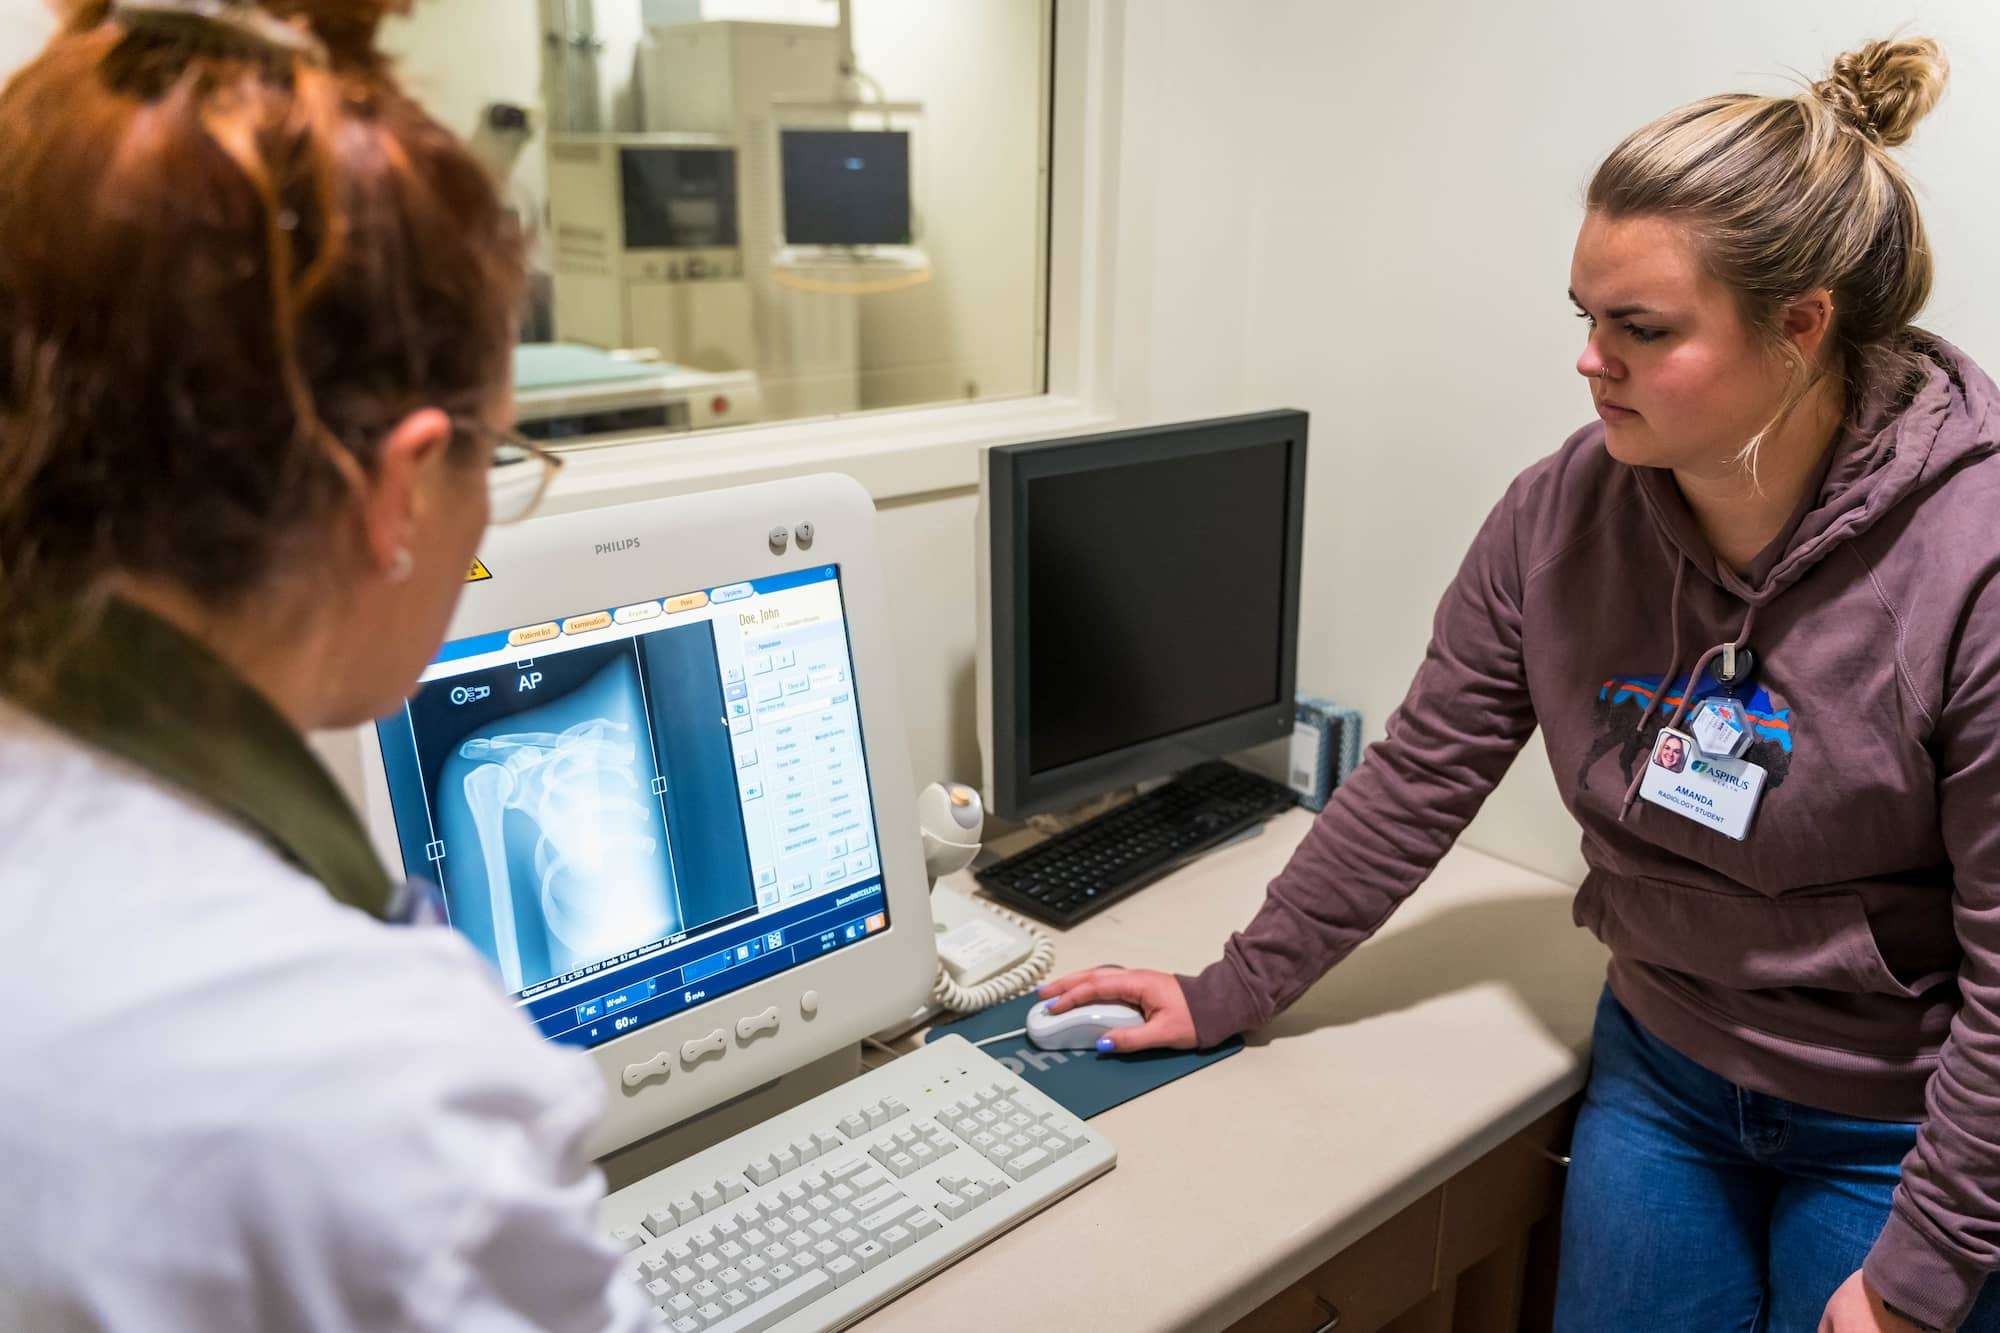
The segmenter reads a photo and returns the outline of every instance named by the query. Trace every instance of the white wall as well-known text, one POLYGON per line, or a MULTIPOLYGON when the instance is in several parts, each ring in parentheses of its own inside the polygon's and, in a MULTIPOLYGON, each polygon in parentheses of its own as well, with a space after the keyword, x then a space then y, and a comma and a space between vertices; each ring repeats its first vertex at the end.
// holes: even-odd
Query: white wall
POLYGON ((40 0, 0 0, 0 82, 4 82, 16 69, 36 54, 55 29, 53 11, 40 0))
MULTIPOLYGON (((1586 393, 1571 367, 1581 340, 1565 296, 1568 259, 1590 168, 1621 136, 1669 107, 1716 91, 1782 88, 1788 67, 1815 77, 1837 51, 1899 28, 1939 36, 1956 67, 1951 90, 1903 159, 1921 182, 1939 277, 1927 324, 1993 363, 2000 363, 2000 256, 1988 238, 2000 199, 1989 128, 2000 121, 2000 10, 1980 1, 1836 0, 1759 5, 1693 0, 1664 11, 1566 0, 1503 7, 1423 0, 1368 6, 1263 0, 1252 9, 1179 0, 1149 0, 1129 7, 1123 264, 1143 271, 1121 277, 1120 411, 1161 419, 1283 405, 1313 413, 1301 684, 1359 706, 1376 736, 1422 655, 1432 610, 1477 525, 1510 478, 1591 417, 1586 393)), ((1533 746, 1466 837, 1472 845, 1560 875, 1580 874, 1576 829, 1559 806, 1539 746, 1533 746)))
POLYGON ((546 197, 546 168, 541 133, 547 123, 542 90, 541 25, 535 0, 422 0, 405 16, 392 18, 382 26, 381 46, 394 57, 404 89, 444 126, 469 141, 505 185, 506 194, 540 247, 546 197), (483 111, 494 102, 508 102, 530 109, 535 133, 524 140, 495 138, 483 125, 483 111))
POLYGON ((380 45, 394 58, 403 88, 450 130, 469 139, 486 105, 497 100, 532 105, 538 102, 541 72, 541 25, 534 0, 420 0, 406 15, 391 17, 382 27, 380 45))
POLYGON ((836 26, 839 18, 838 0, 641 0, 645 24, 659 26, 698 21, 722 21, 727 20, 836 26))
POLYGON ((862 403, 865 407, 1035 392, 1041 376, 1035 302, 1041 236, 1036 175, 1045 128, 1040 77, 1047 40, 1042 0, 856 0, 853 16, 856 64, 881 84, 889 101, 922 101, 926 112, 915 139, 912 169, 924 247, 932 261, 934 278, 921 286, 862 299, 862 403))

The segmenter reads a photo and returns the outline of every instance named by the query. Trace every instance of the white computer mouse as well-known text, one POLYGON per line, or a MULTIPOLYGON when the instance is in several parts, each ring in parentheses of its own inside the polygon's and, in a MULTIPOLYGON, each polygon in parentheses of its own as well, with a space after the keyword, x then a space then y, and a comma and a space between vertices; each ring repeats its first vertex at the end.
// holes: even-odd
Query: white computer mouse
POLYGON ((1124 1004, 1105 1002, 1082 1005, 1053 1015, 1047 1012, 1049 1001, 1044 1000, 1033 1006, 1026 1016, 1026 1035, 1034 1045, 1043 1049, 1074 1050, 1094 1050, 1099 1037, 1109 1030, 1138 1026, 1146 1020, 1140 1011, 1124 1004))

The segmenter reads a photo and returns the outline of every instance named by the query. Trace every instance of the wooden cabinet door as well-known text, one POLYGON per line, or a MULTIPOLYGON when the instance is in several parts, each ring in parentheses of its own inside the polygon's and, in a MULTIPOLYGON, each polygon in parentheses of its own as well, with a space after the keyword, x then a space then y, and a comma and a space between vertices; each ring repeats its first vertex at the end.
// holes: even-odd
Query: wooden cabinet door
POLYGON ((1434 1283, 1437 1238, 1443 1191, 1433 1191, 1347 1248, 1232 1327, 1233 1333, 1375 1333, 1431 1293, 1434 1283))

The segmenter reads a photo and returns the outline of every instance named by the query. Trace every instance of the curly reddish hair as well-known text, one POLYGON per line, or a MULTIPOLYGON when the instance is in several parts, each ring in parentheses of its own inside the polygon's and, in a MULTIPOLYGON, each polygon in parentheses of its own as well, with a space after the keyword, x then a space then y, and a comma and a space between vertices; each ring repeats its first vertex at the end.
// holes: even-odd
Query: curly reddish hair
POLYGON ((486 173, 461 143, 403 93, 374 42, 393 0, 224 0, 218 5, 73 0, 50 44, 0 91, 0 682, 19 684, 121 573, 168 580, 218 612, 233 609, 307 548, 322 556, 336 533, 332 518, 373 471, 379 439, 404 415, 424 405, 475 413, 505 396, 523 266, 518 231, 486 173))

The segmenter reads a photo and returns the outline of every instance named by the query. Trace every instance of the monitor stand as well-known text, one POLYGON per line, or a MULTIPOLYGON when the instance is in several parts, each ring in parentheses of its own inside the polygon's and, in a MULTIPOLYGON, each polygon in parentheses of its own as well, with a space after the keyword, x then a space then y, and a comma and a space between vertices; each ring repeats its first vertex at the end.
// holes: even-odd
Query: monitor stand
POLYGON ((861 1071, 861 1047, 857 1044, 843 1048, 702 1113, 599 1159, 598 1164, 605 1173, 607 1192, 621 1188, 790 1109, 857 1076, 861 1071))

